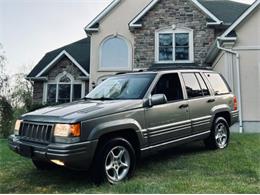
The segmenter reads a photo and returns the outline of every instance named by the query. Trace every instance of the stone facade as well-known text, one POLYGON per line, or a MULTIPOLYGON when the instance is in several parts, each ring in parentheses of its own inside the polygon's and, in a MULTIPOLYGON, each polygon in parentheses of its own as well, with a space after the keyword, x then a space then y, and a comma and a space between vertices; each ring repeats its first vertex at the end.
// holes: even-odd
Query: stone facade
MULTIPOLYGON (((55 81, 56 76, 59 74, 64 72, 65 71, 73 76, 75 80, 80 80, 79 77, 81 76, 85 76, 73 63, 71 60, 66 57, 62 57, 49 71, 47 71, 44 76, 48 78, 48 81, 55 81)), ((42 81, 36 81, 34 82, 33 91, 33 99, 34 103, 42 103, 43 98, 43 94, 44 82, 42 81)), ((89 90, 89 83, 87 80, 85 83, 85 93, 87 94, 89 90)))
POLYGON ((43 97, 43 82, 41 81, 35 81, 33 85, 33 102, 36 103, 42 103, 43 97))
POLYGON ((215 30, 206 26, 207 20, 207 16, 189 0, 162 0, 154 6, 140 21, 143 26, 140 28, 133 30, 132 32, 135 38, 134 53, 134 68, 146 68, 155 63, 155 31, 164 28, 171 28, 173 24, 178 28, 186 27, 187 28, 193 29, 194 49, 194 62, 200 66, 204 65, 204 62, 207 55, 209 49, 215 39, 215 30))
POLYGON ((82 72, 73 64, 73 62, 66 57, 64 57, 48 72, 47 72, 45 76, 48 76, 48 80, 55 80, 56 76, 61 73, 65 71, 70 74, 73 75, 75 80, 78 80, 79 75, 80 76, 84 76, 82 72))

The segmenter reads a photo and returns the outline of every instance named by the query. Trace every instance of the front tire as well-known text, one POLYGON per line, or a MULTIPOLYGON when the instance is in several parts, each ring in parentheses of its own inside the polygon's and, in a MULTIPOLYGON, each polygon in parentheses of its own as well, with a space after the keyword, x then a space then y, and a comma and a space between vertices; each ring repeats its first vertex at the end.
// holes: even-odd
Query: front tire
POLYGON ((97 185, 98 184, 105 180, 112 184, 116 184, 125 180, 129 178, 133 175, 136 163, 136 158, 135 151, 132 146, 130 142, 123 138, 114 138, 104 143, 98 150, 94 162, 92 177, 97 185))
POLYGON ((211 132, 210 136, 206 139, 204 141, 205 145, 210 149, 223 149, 227 147, 229 143, 229 139, 230 135, 229 127, 227 122, 224 117, 219 117, 217 118, 216 118, 212 126, 211 132))

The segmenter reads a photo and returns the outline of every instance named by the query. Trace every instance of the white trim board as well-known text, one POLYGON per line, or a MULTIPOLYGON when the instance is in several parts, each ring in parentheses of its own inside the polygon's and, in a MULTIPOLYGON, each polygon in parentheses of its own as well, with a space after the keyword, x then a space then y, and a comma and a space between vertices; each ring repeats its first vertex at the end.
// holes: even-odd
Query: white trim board
POLYGON ((250 15, 251 12, 260 4, 260 0, 256 0, 241 16, 224 32, 221 36, 221 38, 224 38, 233 30, 249 15, 250 15))
POLYGON ((39 77, 45 72, 52 66, 64 55, 68 57, 73 63, 75 65, 87 76, 89 77, 89 75, 83 67, 65 50, 63 50, 60 54, 53 59, 41 72, 36 75, 36 77, 39 77))
MULTIPOLYGON (((135 28, 142 27, 142 24, 134 24, 139 20, 151 9, 159 2, 161 1, 159 0, 152 0, 150 4, 147 6, 136 16, 134 18, 129 24, 129 27, 135 28)), ((224 22, 220 20, 205 7, 200 3, 196 0, 190 0, 191 2, 195 4, 196 8, 197 7, 201 10, 208 16, 213 20, 214 20, 214 22, 210 22, 206 24, 213 25, 218 25, 223 23, 224 22)))
POLYGON ((121 0, 113 0, 102 12, 98 15, 84 28, 86 32, 87 31, 97 31, 100 29, 98 28, 92 28, 91 26, 95 25, 97 23, 103 19, 111 10, 119 4, 121 0))
POLYGON ((260 50, 260 45, 257 45, 253 46, 242 46, 234 47, 233 50, 260 50))
POLYGON ((160 0, 155 0, 151 1, 148 5, 149 6, 147 6, 136 16, 135 17, 130 23, 129 26, 132 27, 142 27, 142 24, 135 24, 138 20, 142 18, 147 12, 157 4, 160 0))

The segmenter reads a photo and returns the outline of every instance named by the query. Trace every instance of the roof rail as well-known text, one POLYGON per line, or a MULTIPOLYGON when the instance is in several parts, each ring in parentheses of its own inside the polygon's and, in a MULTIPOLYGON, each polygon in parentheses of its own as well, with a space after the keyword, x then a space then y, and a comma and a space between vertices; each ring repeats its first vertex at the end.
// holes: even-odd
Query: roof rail
POLYGON ((140 72, 144 72, 147 70, 145 69, 138 69, 140 70, 127 71, 115 73, 115 75, 118 75, 130 73, 140 72))
POLYGON ((156 71, 167 70, 171 70, 188 69, 195 69, 208 70, 212 70, 213 68, 209 66, 200 66, 196 64, 192 63, 190 64, 154 64, 147 70, 150 71, 156 71))

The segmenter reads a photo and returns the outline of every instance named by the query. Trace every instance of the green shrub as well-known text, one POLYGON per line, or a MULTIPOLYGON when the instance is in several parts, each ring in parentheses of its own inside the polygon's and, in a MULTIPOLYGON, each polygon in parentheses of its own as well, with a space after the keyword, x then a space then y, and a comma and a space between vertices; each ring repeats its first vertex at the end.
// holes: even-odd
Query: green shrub
POLYGON ((5 97, 0 97, 0 137, 5 138, 9 136, 13 129, 13 109, 11 105, 7 100, 5 97))

